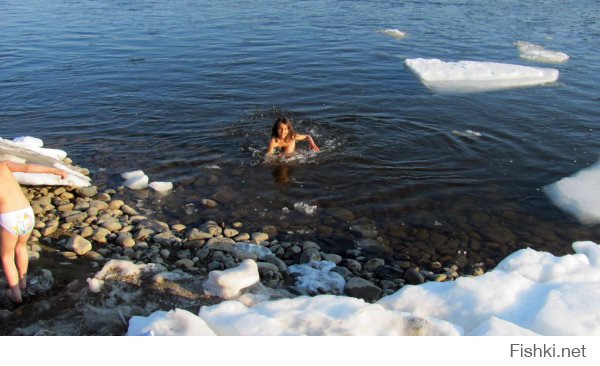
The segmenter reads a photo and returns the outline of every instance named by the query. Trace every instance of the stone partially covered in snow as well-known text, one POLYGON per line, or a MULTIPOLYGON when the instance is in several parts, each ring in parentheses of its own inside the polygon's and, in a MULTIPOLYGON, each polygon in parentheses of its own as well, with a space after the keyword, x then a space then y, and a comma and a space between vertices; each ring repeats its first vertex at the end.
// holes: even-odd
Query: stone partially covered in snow
POLYGON ((216 335, 204 321, 200 318, 188 311, 180 309, 176 309, 168 312, 164 311, 157 311, 147 317, 138 316, 134 316, 130 319, 127 334, 129 336, 214 336, 216 335))
POLYGON ((519 41, 514 43, 518 49, 520 53, 520 57, 526 60, 541 62, 552 63, 561 63, 565 62, 569 60, 569 56, 563 52, 548 50, 541 46, 526 42, 522 41, 519 41))
POLYGON ((580 171, 573 175, 562 179, 554 183, 544 187, 543 189, 554 205, 567 212, 573 215, 584 224, 593 224, 600 223, 600 193, 600 162, 593 166, 580 171))
POLYGON ((208 278, 203 284, 206 294, 219 297, 225 299, 232 299, 236 297, 240 294, 240 291, 257 283, 260 279, 257 265, 255 261, 250 259, 246 259, 237 267, 222 271, 213 271, 209 272, 208 278))
POLYGON ((434 91, 452 93, 477 92, 537 85, 554 82, 559 78, 559 71, 555 69, 532 67, 518 65, 489 62, 468 61, 446 62, 436 59, 406 59, 405 64, 420 80, 425 86, 434 91))

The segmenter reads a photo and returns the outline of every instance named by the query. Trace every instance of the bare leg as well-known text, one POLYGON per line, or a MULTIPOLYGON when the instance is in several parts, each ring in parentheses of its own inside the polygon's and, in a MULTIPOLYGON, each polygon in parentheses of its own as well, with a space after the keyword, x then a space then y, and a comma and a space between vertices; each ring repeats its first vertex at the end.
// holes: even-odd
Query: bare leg
POLYGON ((18 270, 19 278, 19 286, 22 290, 26 288, 27 282, 27 275, 29 259, 29 255, 27 249, 27 242, 31 234, 26 235, 18 237, 15 249, 16 265, 18 270))
POLYGON ((11 300, 17 303, 22 302, 21 293, 19 285, 19 274, 15 262, 15 249, 18 237, 12 234, 3 227, 0 226, 0 233, 1 255, 2 263, 5 275, 8 283, 9 289, 7 293, 11 300))

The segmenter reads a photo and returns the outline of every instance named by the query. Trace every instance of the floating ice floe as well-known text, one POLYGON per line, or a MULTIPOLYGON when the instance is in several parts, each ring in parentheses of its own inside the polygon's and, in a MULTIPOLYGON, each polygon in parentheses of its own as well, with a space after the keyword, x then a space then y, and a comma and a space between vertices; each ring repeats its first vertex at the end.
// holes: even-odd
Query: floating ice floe
POLYGON ((434 91, 444 93, 455 93, 478 92, 537 85, 555 82, 559 76, 559 71, 555 69, 524 66, 519 65, 489 62, 467 61, 447 62, 436 59, 418 59, 406 59, 405 64, 420 80, 425 86, 434 91))
POLYGON ((575 216, 578 220, 584 224, 593 224, 600 223, 600 161, 594 165, 586 169, 582 170, 571 176, 562 179, 552 184, 546 186, 542 189, 548 196, 554 205, 567 212, 575 216))
MULTIPOLYGON (((574 254, 557 257, 549 253, 526 249, 519 250, 506 258, 494 269, 478 277, 460 277, 456 281, 442 282, 429 282, 417 286, 407 285, 397 292, 371 304, 357 298, 328 295, 266 301, 249 306, 237 301, 226 301, 216 305, 202 307, 198 315, 216 335, 488 335, 492 336, 507 335, 574 335, 589 336, 600 335, 600 311, 597 305, 600 301, 600 246, 590 241, 573 243, 574 254)), ((135 325, 130 321, 128 335, 139 335, 151 330, 154 335, 175 335, 170 329, 181 329, 181 334, 194 324, 201 324, 197 319, 188 315, 159 312, 145 318, 136 318, 135 325), (173 327, 164 327, 165 322, 170 323, 173 327)))
POLYGON ((520 57, 523 59, 533 61, 551 63, 561 63, 565 62, 569 60, 569 56, 562 52, 558 51, 548 50, 541 46, 526 42, 522 41, 519 41, 514 43, 518 49, 520 53, 520 57))
POLYGON ((383 30, 379 30, 378 32, 392 37, 398 39, 402 39, 406 37, 407 35, 407 33, 399 30, 397 29, 381 29, 383 30))
POLYGON ((16 142, 0 138, 0 160, 5 160, 18 163, 22 163, 42 165, 61 169, 70 174, 64 179, 54 174, 42 173, 27 173, 17 172, 13 174, 19 183, 23 185, 66 185, 76 187, 86 187, 91 185, 91 179, 87 176, 78 168, 66 165, 63 161, 68 154, 62 150, 42 148, 43 144, 43 140, 28 136, 15 138, 16 142))

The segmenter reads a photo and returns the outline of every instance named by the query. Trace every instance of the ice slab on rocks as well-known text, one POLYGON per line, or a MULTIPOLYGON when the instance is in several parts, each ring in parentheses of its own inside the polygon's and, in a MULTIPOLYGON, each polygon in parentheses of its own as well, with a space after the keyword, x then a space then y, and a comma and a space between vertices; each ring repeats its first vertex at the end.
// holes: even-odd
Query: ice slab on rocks
POLYGON ((541 46, 526 42, 522 41, 518 41, 514 43, 518 49, 520 53, 520 57, 526 60, 541 62, 552 63, 563 63, 569 60, 570 57, 566 54, 562 52, 558 51, 548 50, 541 46))
POLYGON ((420 80, 425 86, 434 91, 444 93, 457 93, 478 92, 537 85, 554 82, 559 78, 559 71, 555 69, 534 67, 491 62, 467 61, 447 62, 436 59, 427 59, 418 58, 414 59, 406 59, 405 64, 420 80))
POLYGON ((573 175, 546 186, 543 189, 554 205, 574 216, 584 224, 593 224, 600 223, 600 190, 600 161, 594 165, 586 169, 581 170, 573 175))
POLYGON ((65 165, 62 161, 67 155, 64 151, 60 150, 39 148, 39 144, 43 146, 43 141, 29 136, 18 138, 16 142, 0 138, 0 160, 6 160, 19 163, 35 164, 58 168, 66 171, 70 174, 65 180, 53 174, 29 173, 13 173, 20 184, 27 185, 69 185, 75 187, 86 187, 91 185, 89 177, 83 174, 81 170, 75 167, 65 165))
POLYGON ((256 262, 250 259, 245 259, 241 264, 236 267, 221 271, 216 270, 209 272, 208 278, 203 284, 206 294, 216 296, 225 299, 232 299, 240 295, 240 291, 257 283, 260 279, 258 269, 256 262))

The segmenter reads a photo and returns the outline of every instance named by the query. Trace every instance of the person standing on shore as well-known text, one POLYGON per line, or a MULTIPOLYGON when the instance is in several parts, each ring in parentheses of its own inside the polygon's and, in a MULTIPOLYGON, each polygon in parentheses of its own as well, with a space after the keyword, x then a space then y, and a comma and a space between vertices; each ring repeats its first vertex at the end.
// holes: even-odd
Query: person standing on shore
POLYGON ((26 245, 35 223, 35 216, 28 200, 24 194, 20 185, 12 173, 16 172, 33 173, 50 173, 66 178, 68 173, 60 169, 34 164, 24 164, 7 161, 0 161, 0 236, 1 258, 5 276, 7 280, 9 288, 6 292, 9 298, 16 303, 22 303, 21 291, 27 287, 27 274, 29 258, 26 245))
POLYGON ((278 147, 284 154, 290 154, 294 152, 296 147, 296 141, 302 141, 307 140, 312 150, 319 152, 320 150, 310 135, 306 134, 300 134, 296 132, 293 127, 292 122, 288 117, 280 117, 275 122, 272 128, 272 133, 267 152, 269 154, 273 154, 278 147))

